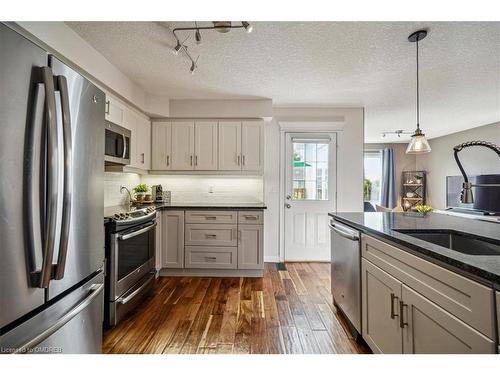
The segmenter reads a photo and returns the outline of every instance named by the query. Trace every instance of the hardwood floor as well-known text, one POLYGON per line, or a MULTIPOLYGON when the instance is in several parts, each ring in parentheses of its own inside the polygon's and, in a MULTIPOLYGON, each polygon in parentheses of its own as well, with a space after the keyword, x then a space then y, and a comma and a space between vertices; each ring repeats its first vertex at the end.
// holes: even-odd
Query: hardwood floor
POLYGON ((369 349, 358 344, 347 334, 341 321, 335 313, 330 292, 330 265, 323 263, 287 263, 284 271, 278 270, 275 263, 266 263, 263 278, 228 278, 160 277, 152 295, 146 299, 140 307, 117 326, 104 334, 103 353, 224 353, 257 353, 261 354, 300 353, 324 354, 337 353, 364 353, 369 349))

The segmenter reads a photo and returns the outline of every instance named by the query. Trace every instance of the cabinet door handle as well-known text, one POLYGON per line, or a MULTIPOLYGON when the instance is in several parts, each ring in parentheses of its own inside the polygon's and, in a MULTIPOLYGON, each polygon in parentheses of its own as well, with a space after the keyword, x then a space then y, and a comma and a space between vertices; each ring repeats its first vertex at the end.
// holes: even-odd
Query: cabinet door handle
POLYGON ((195 166, 199 165, 198 164, 198 157, 196 154, 195 159, 195 166))
POLYGON ((191 154, 190 159, 190 165, 193 166, 193 157, 191 154))
POLYGON ((170 164, 169 154, 168 156, 167 154, 166 159, 166 165, 169 166, 170 164))
POLYGON ((145 162, 145 154, 143 153, 141 153, 141 157, 142 161, 141 163, 144 164, 145 162))
POLYGON ((244 167, 245 163, 245 155, 242 155, 242 164, 244 167))
POLYGON ((109 115, 110 113, 110 102, 108 99, 105 103, 105 114, 109 115))
POLYGON ((404 316, 403 311, 404 307, 405 307, 409 306, 402 301, 399 301, 399 312, 400 324, 400 328, 403 328, 408 325, 408 322, 404 322, 404 316))
POLYGON ((208 238, 216 239, 216 234, 207 234, 205 235, 207 239, 208 238))
POLYGON ((238 155, 237 158, 237 164, 239 167, 240 163, 240 155, 238 155))
POLYGON ((399 298, 393 293, 391 293, 390 296, 391 299, 390 300, 391 307, 390 311, 390 315, 391 319, 393 319, 399 315, 395 313, 394 304, 394 300, 398 300, 399 298))
POLYGON ((245 219, 250 220, 257 220, 258 218, 257 216, 253 215, 244 215, 245 219))
POLYGON ((207 262, 214 262, 218 259, 215 257, 210 257, 206 256, 205 259, 207 262))
POLYGON ((208 220, 215 220, 218 218, 215 216, 206 216, 205 219, 208 220))

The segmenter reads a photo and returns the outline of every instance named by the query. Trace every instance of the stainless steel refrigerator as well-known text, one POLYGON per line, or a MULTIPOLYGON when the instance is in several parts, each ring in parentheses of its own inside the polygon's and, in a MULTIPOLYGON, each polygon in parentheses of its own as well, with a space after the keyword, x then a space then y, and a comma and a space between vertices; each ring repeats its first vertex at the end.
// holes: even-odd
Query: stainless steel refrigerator
POLYGON ((38 46, 11 29, 8 25, 0 23, 0 280, 0 353, 100 353, 102 344, 104 236, 103 228, 104 118, 104 93, 86 79, 38 46))

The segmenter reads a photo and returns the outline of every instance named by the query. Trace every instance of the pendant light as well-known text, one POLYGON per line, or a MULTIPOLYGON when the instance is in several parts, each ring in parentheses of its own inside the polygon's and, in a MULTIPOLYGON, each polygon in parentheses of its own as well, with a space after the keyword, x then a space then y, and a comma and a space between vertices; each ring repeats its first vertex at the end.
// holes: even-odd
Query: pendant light
POLYGON ((421 131, 419 123, 419 103, 420 105, 419 96, 419 52, 418 47, 419 45, 419 41, 425 38, 427 34, 427 30, 418 30, 410 35, 408 38, 408 42, 416 43, 416 109, 416 113, 417 127, 415 131, 411 137, 411 140, 406 150, 406 154, 420 154, 427 153, 431 152, 431 148, 426 138, 425 139, 425 134, 421 131))

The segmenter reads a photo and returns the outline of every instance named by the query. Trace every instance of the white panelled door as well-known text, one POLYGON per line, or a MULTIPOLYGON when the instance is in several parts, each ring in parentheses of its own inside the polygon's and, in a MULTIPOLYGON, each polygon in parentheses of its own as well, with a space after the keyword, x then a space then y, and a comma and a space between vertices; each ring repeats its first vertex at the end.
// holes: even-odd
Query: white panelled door
POLYGON ((328 213, 336 209, 335 195, 336 163, 336 133, 286 133, 285 170, 286 186, 285 190, 284 239, 284 256, 286 261, 330 261, 330 237, 328 225, 328 213))

